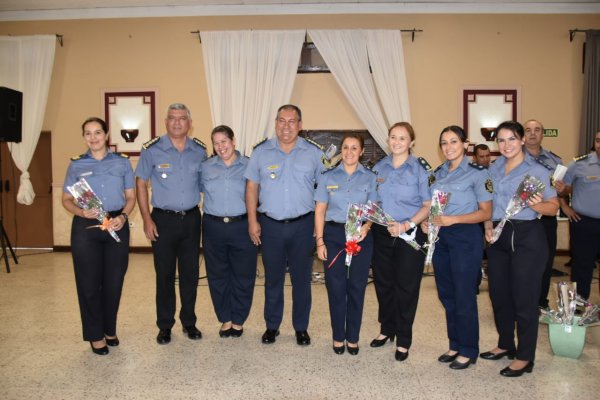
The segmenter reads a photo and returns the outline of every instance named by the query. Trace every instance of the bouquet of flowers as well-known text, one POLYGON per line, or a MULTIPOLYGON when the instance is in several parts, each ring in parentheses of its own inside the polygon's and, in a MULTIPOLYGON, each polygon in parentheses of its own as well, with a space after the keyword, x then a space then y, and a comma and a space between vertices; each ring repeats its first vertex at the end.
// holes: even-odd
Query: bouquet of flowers
MULTIPOLYGON (((362 205, 363 214, 365 219, 387 227, 391 223, 395 222, 393 218, 382 209, 378 204, 373 202, 369 200, 366 204, 362 205)), ((399 235, 400 238, 404 240, 412 247, 416 250, 421 250, 421 246, 415 241, 416 230, 413 230, 410 235, 405 232, 399 235)))
POLYGON ((108 232, 112 236, 115 241, 120 242, 120 239, 114 230, 109 227, 109 214, 104 210, 103 205, 99 197, 95 193, 84 178, 82 178, 73 185, 66 187, 73 196, 80 207, 87 210, 92 210, 96 211, 96 217, 102 224, 91 226, 89 228, 97 227, 108 232))
POLYGON ((427 252, 425 261, 425 265, 431 265, 436 242, 438 237, 440 227, 433 224, 433 219, 434 217, 443 215, 445 207, 448 204, 451 193, 442 191, 436 189, 433 192, 430 208, 430 213, 428 221, 428 242, 423 246, 427 247, 427 252))
POLYGON ((345 264, 348 268, 348 275, 349 275, 352 256, 356 255, 363 249, 358 243, 358 239, 360 238, 363 219, 363 212, 361 204, 350 204, 348 208, 347 217, 345 225, 345 235, 346 241, 344 249, 340 250, 326 268, 330 268, 336 261, 342 252, 346 251, 345 264))
POLYGON ((527 207, 527 203, 531 198, 545 189, 545 184, 535 177, 536 176, 525 175, 511 199, 505 211, 505 215, 498 225, 494 229, 492 238, 490 241, 491 244, 497 241, 501 234, 504 226, 509 219, 514 216, 527 207))

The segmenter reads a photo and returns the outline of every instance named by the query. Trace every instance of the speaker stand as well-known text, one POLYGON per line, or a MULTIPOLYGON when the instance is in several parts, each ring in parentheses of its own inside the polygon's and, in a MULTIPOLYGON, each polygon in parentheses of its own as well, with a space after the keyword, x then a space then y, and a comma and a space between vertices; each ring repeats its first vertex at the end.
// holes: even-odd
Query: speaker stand
POLYGON ((2 218, 0 218, 0 239, 2 250, 2 256, 5 260, 7 274, 11 272, 8 258, 7 247, 10 251, 15 264, 18 264, 18 261, 4 227, 2 218))

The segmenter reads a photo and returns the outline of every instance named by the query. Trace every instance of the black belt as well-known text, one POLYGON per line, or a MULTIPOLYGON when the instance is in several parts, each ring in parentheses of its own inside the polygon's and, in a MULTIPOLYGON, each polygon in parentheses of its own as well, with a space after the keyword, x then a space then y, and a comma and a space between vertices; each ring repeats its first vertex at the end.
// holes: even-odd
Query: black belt
POLYGON ((247 214, 244 214, 236 216, 225 216, 225 217, 208 214, 205 213, 204 216, 209 218, 210 219, 224 223, 229 223, 243 220, 247 219, 247 214))
POLYGON ((547 215, 543 215, 542 214, 541 219, 555 220, 557 219, 556 215, 549 216, 547 215))
POLYGON ((192 208, 191 209, 182 211, 168 210, 163 209, 155 207, 154 206, 153 211, 155 211, 158 213, 179 216, 184 216, 191 213, 195 211, 197 211, 198 207, 196 206, 192 208))
POLYGON ((109 216, 112 218, 114 218, 122 214, 123 209, 119 209, 119 210, 112 211, 108 211, 109 216))
POLYGON ((332 226, 335 227, 340 227, 344 228, 345 227, 345 223, 340 223, 333 221, 326 221, 326 225, 332 226))
POLYGON ((276 222, 282 223, 286 224, 298 221, 306 217, 311 214, 312 214, 312 212, 308 212, 308 213, 301 215, 297 217, 291 218, 290 219, 278 220, 268 216, 267 214, 263 214, 265 217, 276 222))
MULTIPOLYGON (((517 225, 525 223, 529 223, 537 221, 537 219, 531 220, 522 220, 510 219, 506 222, 515 225, 517 225)), ((493 226, 496 227, 500 222, 501 221, 493 221, 493 226)))

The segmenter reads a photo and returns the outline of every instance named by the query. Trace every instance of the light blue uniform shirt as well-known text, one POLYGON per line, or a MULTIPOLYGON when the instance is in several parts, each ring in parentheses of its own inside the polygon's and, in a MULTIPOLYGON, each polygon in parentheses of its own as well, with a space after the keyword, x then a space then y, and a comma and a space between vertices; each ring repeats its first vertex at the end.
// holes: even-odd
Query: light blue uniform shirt
POLYGON ((279 220, 298 217, 314 210, 314 191, 317 178, 324 169, 322 162, 323 152, 317 147, 299 136, 293 150, 287 155, 280 147, 276 136, 256 146, 253 151, 247 168, 244 177, 249 180, 259 184, 259 203, 258 212, 265 213, 270 217, 279 220))
POLYGON ((493 196, 492 182, 486 168, 469 162, 468 158, 464 157, 458 167, 451 172, 449 172, 450 161, 446 161, 435 170, 435 180, 431 187, 431 193, 436 189, 451 193, 449 201, 444 210, 444 215, 462 215, 471 213, 476 211, 480 208, 478 203, 492 200, 493 196))
POLYGON ((429 180, 430 174, 422 163, 414 155, 409 155, 408 159, 398 168, 394 168, 392 164, 392 156, 390 155, 381 160, 374 166, 373 170, 377 173, 378 190, 378 199, 384 211, 390 215, 395 221, 402 222, 408 220, 412 217, 423 207, 423 203, 430 200, 429 187, 429 180))
MULTIPOLYGON (((550 183, 551 171, 537 161, 525 151, 525 160, 505 176, 505 172, 506 159, 502 156, 495 160, 490 166, 488 170, 493 182, 494 190, 492 220, 496 221, 500 220, 504 217, 506 209, 511 199, 525 175, 535 176, 546 185, 543 194, 544 201, 557 196, 555 189, 550 183)), ((510 219, 519 220, 532 220, 538 217, 538 213, 529 207, 526 207, 510 219)))
POLYGON ((342 162, 338 166, 322 173, 318 180, 318 184, 314 198, 315 202, 328 203, 325 220, 341 223, 345 223, 347 218, 348 205, 354 203, 365 204, 369 200, 376 201, 377 197, 376 186, 376 174, 359 164, 356 171, 351 175, 347 175, 342 162))
POLYGON ((564 178, 564 183, 572 187, 572 207, 577 213, 594 218, 600 218, 600 163, 599 158, 596 152, 592 152, 585 157, 578 157, 577 161, 574 161, 569 164, 567 172, 564 178))
MULTIPOLYGON (((561 158, 555 154, 541 147, 539 157, 535 157, 530 154, 531 156, 539 162, 544 165, 544 164, 548 166, 553 171, 555 170, 557 165, 562 164, 561 158)), ((526 153, 528 151, 525 149, 526 153)))
POLYGON ((203 205, 204 212, 209 214, 223 217, 230 216, 238 216, 246 213, 245 192, 246 184, 246 180, 243 175, 248 164, 248 158, 241 156, 239 152, 235 151, 236 158, 229 167, 219 156, 213 156, 202 163, 202 170, 201 187, 204 194, 203 205))
POLYGON ((157 142, 153 143, 142 149, 136 171, 136 176, 146 181, 152 180, 152 196, 151 200, 152 206, 167 210, 180 211, 188 210, 198 205, 200 200, 201 164, 206 158, 205 148, 197 142, 188 137, 183 151, 179 152, 173 145, 168 135, 163 135, 157 142))
POLYGON ((110 152, 101 160, 94 159, 89 151, 88 152, 72 160, 67 170, 65 181, 63 187, 63 192, 70 193, 66 186, 71 186, 83 177, 102 202, 105 211, 114 211, 122 209, 126 203, 124 189, 133 189, 135 185, 133 171, 129 159, 121 155, 110 152))

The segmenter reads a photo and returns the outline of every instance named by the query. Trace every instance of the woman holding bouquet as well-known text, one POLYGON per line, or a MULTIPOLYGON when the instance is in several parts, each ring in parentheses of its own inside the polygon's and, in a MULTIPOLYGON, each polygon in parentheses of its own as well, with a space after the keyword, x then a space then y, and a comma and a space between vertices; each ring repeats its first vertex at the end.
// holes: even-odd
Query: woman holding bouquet
POLYGON ((220 337, 240 337, 243 333, 243 325, 249 314, 252 302, 256 275, 258 247, 253 245, 248 233, 248 221, 245 200, 246 180, 243 176, 249 159, 241 155, 235 148, 234 133, 230 127, 223 125, 214 128, 211 135, 215 155, 203 162, 201 184, 204 195, 203 204, 204 215, 202 236, 209 290, 217 318, 222 323, 219 333, 220 337))
POLYGON ((109 351, 107 346, 119 346, 119 340, 116 334, 116 323, 122 288, 128 265, 129 237, 128 214, 133 210, 135 203, 134 177, 132 167, 126 155, 111 152, 107 146, 108 132, 106 124, 101 118, 90 117, 82 125, 83 138, 89 150, 85 153, 72 158, 68 168, 63 188, 62 203, 65 209, 74 215, 71 233, 71 246, 78 297, 83 328, 83 339, 90 342, 92 351, 99 355, 106 355, 109 351), (107 225, 118 234, 121 242, 117 242, 108 233, 100 229, 87 229, 98 224, 97 211, 80 208, 67 188, 84 178, 101 201, 104 209, 111 215, 107 225))
POLYGON ((453 125, 442 129, 439 140, 439 147, 447 160, 435 170, 435 180, 431 187, 432 193, 435 189, 448 193, 449 198, 442 215, 432 217, 432 223, 440 228, 432 259, 435 270, 435 279, 439 298, 445 308, 449 343, 449 350, 438 358, 439 362, 448 363, 451 369, 465 369, 476 362, 479 351, 479 330, 476 294, 483 253, 483 234, 479 223, 487 220, 491 217, 492 183, 485 167, 470 162, 466 155, 467 137, 462 128, 453 125))
POLYGON ((366 221, 354 234, 358 237, 357 241, 362 249, 352 257, 350 266, 345 265, 345 250, 346 239, 345 226, 349 204, 355 203, 363 204, 376 199, 376 174, 361 165, 359 161, 364 151, 364 139, 357 133, 344 134, 341 145, 342 162, 338 166, 323 172, 319 178, 316 192, 315 225, 317 255, 325 264, 325 279, 328 295, 333 337, 333 351, 337 354, 344 354, 344 341, 349 354, 357 355, 359 351, 358 341, 362 318, 364 299, 373 248, 372 236, 368 233, 372 222, 366 221))
POLYGON ((411 153, 415 138, 414 128, 407 122, 398 122, 388 130, 388 145, 392 153, 377 163, 374 168, 378 175, 378 199, 384 211, 395 220, 387 227, 377 225, 373 227, 374 251, 372 262, 375 286, 379 307, 378 319, 380 323, 380 334, 371 341, 370 347, 382 347, 388 340, 396 342, 395 359, 400 362, 406 360, 412 341, 412 329, 418 302, 425 255, 397 236, 408 232, 415 235, 415 239, 420 245, 427 239, 418 224, 427 218, 430 201, 428 185, 431 167, 423 158, 416 158, 411 153))
POLYGON ((489 172, 494 184, 493 210, 492 221, 485 222, 485 236, 487 241, 494 241, 494 228, 505 216, 512 198, 527 174, 544 184, 544 190, 530 189, 519 194, 520 199, 527 199, 525 208, 515 208, 518 212, 507 221, 498 238, 487 250, 489 263, 488 274, 489 291, 494 313, 495 322, 499 337, 497 346, 490 351, 482 353, 479 357, 490 360, 498 360, 506 357, 513 360, 509 366, 500 371, 501 375, 508 377, 518 377, 533 370, 538 330, 538 303, 547 254, 545 234, 539 215, 556 215, 559 205, 556 193, 550 182, 550 171, 524 151, 524 127, 517 122, 507 121, 500 124, 496 129, 498 146, 501 156, 490 167, 489 172), (515 323, 517 334, 518 346, 515 346, 515 323))

